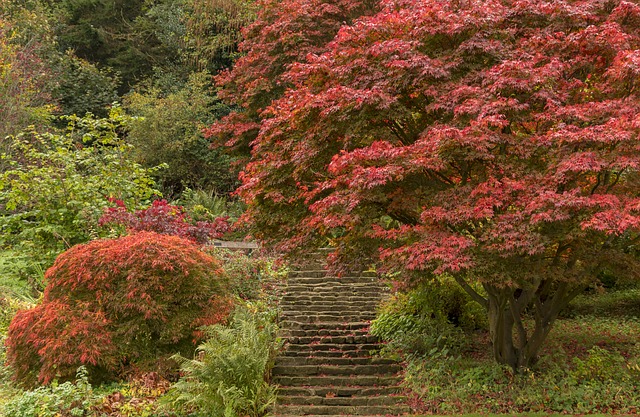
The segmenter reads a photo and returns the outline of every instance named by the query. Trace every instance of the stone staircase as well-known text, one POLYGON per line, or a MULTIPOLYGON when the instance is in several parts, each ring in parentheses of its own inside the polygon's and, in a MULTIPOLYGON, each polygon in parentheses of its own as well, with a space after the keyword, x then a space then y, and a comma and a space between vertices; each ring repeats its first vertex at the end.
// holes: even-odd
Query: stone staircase
POLYGON ((277 416, 397 415, 410 412, 401 388, 401 365, 395 361, 374 356, 380 345, 375 337, 368 334, 369 323, 375 316, 375 308, 388 291, 378 281, 374 274, 362 273, 347 277, 331 276, 317 266, 291 272, 281 302, 282 312, 280 318, 281 335, 286 339, 285 349, 277 358, 272 374, 274 383, 279 385, 277 404, 274 411, 277 416))

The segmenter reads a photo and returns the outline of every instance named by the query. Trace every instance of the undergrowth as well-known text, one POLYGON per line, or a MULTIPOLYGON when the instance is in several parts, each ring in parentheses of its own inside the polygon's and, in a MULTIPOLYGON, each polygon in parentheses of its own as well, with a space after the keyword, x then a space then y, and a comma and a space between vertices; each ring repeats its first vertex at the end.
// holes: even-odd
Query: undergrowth
POLYGON ((173 387, 166 397, 167 403, 181 410, 190 412, 193 416, 222 417, 247 416, 252 417, 264 417, 275 402, 275 386, 270 385, 266 377, 273 364, 274 358, 280 344, 276 336, 277 329, 273 312, 243 306, 234 312, 228 326, 218 325, 211 326, 207 330, 208 339, 198 347, 195 358, 191 359, 178 355, 174 357, 181 365, 183 376, 173 387))
MULTIPOLYGON (((429 350, 415 350, 402 354, 407 361, 405 384, 415 394, 415 408, 427 414, 492 413, 543 413, 584 414, 603 413, 607 415, 637 415, 640 410, 640 320, 631 305, 640 305, 640 293, 635 289, 581 295, 556 324, 535 369, 527 369, 517 375, 508 367, 498 365, 489 355, 487 331, 482 330, 464 331, 458 327, 456 335, 464 334, 466 343, 450 345, 444 350, 434 343, 429 350)), ((427 319, 414 315, 413 320, 419 321, 421 326, 436 332, 441 330, 436 326, 429 327, 434 318, 430 315, 427 319)), ((394 340, 391 346, 408 347, 406 332, 402 337, 394 340)), ((398 297, 394 309, 407 312, 406 306, 398 305, 398 297)))

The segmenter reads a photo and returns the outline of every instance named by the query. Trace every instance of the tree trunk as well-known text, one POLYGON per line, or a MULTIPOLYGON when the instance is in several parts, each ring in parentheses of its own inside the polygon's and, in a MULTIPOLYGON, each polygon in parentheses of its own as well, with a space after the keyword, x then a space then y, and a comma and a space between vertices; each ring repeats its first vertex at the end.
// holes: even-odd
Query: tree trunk
POLYGON ((537 361, 540 350, 561 310, 576 296, 584 290, 583 286, 570 287, 568 283, 539 280, 532 283, 526 288, 507 287, 503 288, 486 284, 484 288, 487 294, 486 299, 475 292, 463 279, 455 278, 470 295, 487 309, 494 358, 498 363, 508 365, 516 372, 533 367, 537 361))

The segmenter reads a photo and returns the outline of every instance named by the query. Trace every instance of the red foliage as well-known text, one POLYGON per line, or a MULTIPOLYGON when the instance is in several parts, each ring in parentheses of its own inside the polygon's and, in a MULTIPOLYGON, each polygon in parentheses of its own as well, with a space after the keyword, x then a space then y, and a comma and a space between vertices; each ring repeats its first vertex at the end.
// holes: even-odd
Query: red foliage
POLYGON ((243 32, 245 40, 239 48, 248 53, 238 60, 231 70, 223 71, 215 80, 224 87, 219 95, 231 103, 241 107, 243 111, 233 112, 204 132, 207 137, 216 137, 216 144, 224 143, 242 158, 247 158, 251 144, 259 130, 263 112, 271 100, 281 97, 289 83, 286 72, 291 64, 306 61, 307 57, 325 52, 329 43, 334 37, 343 23, 350 22, 359 17, 373 12, 375 2, 367 0, 284 0, 264 0, 261 5, 259 18, 243 32))
POLYGON ((185 239, 148 232, 141 232, 116 239, 99 240, 76 246, 59 256, 54 264, 46 273, 47 285, 42 303, 33 309, 19 312, 11 323, 7 341, 7 361, 15 370, 15 379, 26 385, 34 385, 37 379, 45 384, 55 378, 73 378, 78 365, 86 365, 109 376, 116 375, 128 366, 154 360, 161 355, 185 348, 192 349, 198 326, 225 321, 232 304, 223 294, 226 287, 218 261, 198 249, 196 245, 185 239))
MULTIPOLYGON (((274 7, 267 10, 249 33, 247 58, 227 78, 221 77, 228 94, 251 115, 254 97, 268 98, 253 126, 252 157, 243 174, 240 192, 250 206, 245 217, 254 225, 257 237, 281 243, 286 250, 331 239, 346 260, 377 258, 390 268, 431 273, 452 273, 462 284, 466 279, 481 280, 490 297, 473 296, 491 311, 518 316, 530 302, 540 314, 541 329, 533 342, 520 333, 516 355, 535 355, 559 309, 605 268, 624 274, 638 274, 637 262, 628 249, 640 233, 639 171, 640 167, 640 39, 638 2, 617 0, 550 1, 526 0, 490 1, 380 0, 373 14, 344 22, 334 38, 308 54, 291 57, 280 74, 252 73, 255 65, 279 54, 290 33, 274 36, 272 28, 288 26, 292 20, 274 7), (260 95, 265 84, 289 88, 280 95, 260 95)), ((282 9, 302 9, 313 1, 287 0, 282 9)), ((306 40, 303 26, 295 35, 306 40)), ((340 1, 323 1, 329 7, 340 1)))
POLYGON ((205 243, 212 239, 222 237, 230 228, 227 217, 217 217, 214 222, 200 221, 193 223, 183 207, 168 204, 166 200, 155 200, 149 208, 132 213, 128 211, 123 202, 119 200, 114 200, 116 207, 106 209, 99 221, 99 225, 123 225, 131 232, 144 231, 151 231, 162 234, 177 236, 199 243, 205 243))

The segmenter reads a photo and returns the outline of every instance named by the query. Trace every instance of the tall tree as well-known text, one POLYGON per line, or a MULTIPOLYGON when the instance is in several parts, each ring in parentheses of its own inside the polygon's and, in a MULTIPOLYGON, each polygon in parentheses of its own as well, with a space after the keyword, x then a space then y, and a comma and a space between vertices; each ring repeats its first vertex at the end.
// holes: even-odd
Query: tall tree
POLYGON ((290 83, 284 76, 292 64, 306 61, 308 56, 325 52, 329 43, 334 37, 343 23, 350 22, 363 15, 373 13, 376 0, 265 0, 260 3, 259 17, 244 30, 244 40, 240 45, 240 51, 246 54, 235 63, 234 67, 221 73, 217 78, 217 83, 224 86, 219 96, 240 110, 232 112, 205 132, 207 136, 215 138, 214 143, 225 143, 235 156, 246 159, 250 155, 251 144, 257 134, 262 118, 262 113, 272 100, 280 98, 290 83))
MULTIPOLYGON (((517 369, 534 365, 545 339, 561 309, 604 269, 632 275, 638 271, 632 249, 640 238, 640 199, 638 195, 640 156, 640 6, 637 0, 492 0, 486 1, 380 0, 377 14, 333 23, 342 26, 333 40, 318 48, 295 43, 318 35, 315 21, 289 31, 294 15, 314 1, 291 0, 281 3, 282 12, 271 10, 249 29, 248 56, 223 78, 226 94, 246 111, 231 117, 247 122, 228 131, 231 145, 252 139, 252 158, 243 175, 241 193, 249 205, 248 218, 260 238, 280 242, 285 250, 332 239, 343 259, 376 259, 388 268, 404 270, 406 280, 449 273, 488 313, 495 360, 517 369), (480 282, 484 292, 476 292, 471 282, 480 282)), ((217 134, 229 125, 223 124, 210 130, 217 134)), ((328 8, 340 2, 321 2, 328 8)))

